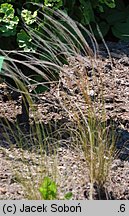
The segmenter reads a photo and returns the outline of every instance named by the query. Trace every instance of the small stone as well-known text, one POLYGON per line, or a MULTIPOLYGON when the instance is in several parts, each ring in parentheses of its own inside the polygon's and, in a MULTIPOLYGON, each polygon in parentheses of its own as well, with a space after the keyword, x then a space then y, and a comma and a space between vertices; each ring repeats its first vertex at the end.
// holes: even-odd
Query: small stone
POLYGON ((0 194, 5 194, 7 191, 8 190, 4 187, 0 187, 0 194))

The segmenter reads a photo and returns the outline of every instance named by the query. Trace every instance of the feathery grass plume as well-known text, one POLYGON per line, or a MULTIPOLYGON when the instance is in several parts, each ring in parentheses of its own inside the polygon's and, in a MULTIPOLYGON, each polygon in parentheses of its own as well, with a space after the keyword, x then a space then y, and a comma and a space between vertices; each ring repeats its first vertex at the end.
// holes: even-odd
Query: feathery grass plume
MULTIPOLYGON (((2 55, 4 55, 7 61, 4 68, 3 73, 10 85, 11 85, 10 79, 14 81, 13 88, 14 90, 18 89, 19 92, 24 95, 31 107, 33 107, 32 95, 39 96, 36 90, 37 86, 44 87, 53 82, 59 82, 59 91, 57 97, 62 107, 67 114, 67 117, 74 123, 74 127, 69 126, 68 129, 70 132, 72 140, 72 145, 76 148, 80 148, 83 150, 89 172, 91 186, 90 191, 90 199, 93 199, 93 186, 96 182, 101 189, 106 182, 113 156, 113 151, 114 147, 113 136, 110 142, 108 140, 108 136, 106 128, 106 123, 102 123, 102 119, 106 120, 106 116, 104 107, 103 90, 102 79, 97 57, 96 53, 97 45, 94 36, 87 31, 84 27, 74 21, 66 14, 61 11, 54 11, 48 8, 42 8, 42 4, 38 6, 42 9, 38 11, 37 24, 38 28, 35 29, 25 24, 25 30, 31 38, 31 43, 35 50, 27 52, 21 51, 2 51, 2 55), (63 75, 66 79, 71 95, 64 91, 64 96, 60 90, 62 83, 66 81, 62 79, 63 75), (90 83, 88 77, 88 68, 91 68, 93 79, 92 86, 90 83), (84 31, 91 43, 94 50, 93 52, 82 33, 84 31), (99 95, 91 95, 95 84, 99 90, 99 95), (74 91, 72 83, 74 81, 80 94, 76 95, 74 91), (99 79, 96 78, 96 68, 99 75, 99 79), (29 92, 29 88, 33 89, 33 91, 29 92), (73 96, 74 100, 70 97, 73 96)), ((48 134, 48 140, 44 134, 44 139, 42 138, 43 128, 37 125, 36 132, 38 137, 37 139, 41 148, 41 153, 44 146, 42 142, 48 142, 53 139, 53 134, 48 134)), ((34 121, 38 122, 39 120, 36 115, 34 121)), ((54 141, 59 143, 59 140, 54 141)))

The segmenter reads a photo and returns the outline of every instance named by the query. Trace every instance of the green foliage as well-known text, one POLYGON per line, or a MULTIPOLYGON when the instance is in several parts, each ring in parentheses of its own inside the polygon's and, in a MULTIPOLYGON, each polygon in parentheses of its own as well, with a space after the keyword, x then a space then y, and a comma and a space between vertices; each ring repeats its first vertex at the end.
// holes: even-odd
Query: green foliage
POLYGON ((47 200, 51 200, 56 199, 57 195, 57 187, 54 181, 52 181, 49 177, 45 177, 43 182, 40 188, 39 187, 40 194, 41 192, 42 199, 47 200))
POLYGON ((129 41, 129 16, 127 20, 125 21, 127 22, 121 23, 123 22, 117 23, 112 27, 112 31, 115 36, 120 39, 125 41, 125 40, 129 41))
MULTIPOLYGON (((60 8, 63 4, 62 0, 20 0, 22 1, 18 2, 15 0, 2 0, 0 6, 0 35, 5 42, 4 38, 7 37, 7 43, 4 43, 4 49, 12 49, 12 43, 14 49, 18 48, 18 47, 26 51, 29 50, 27 51, 33 50, 33 45, 31 45, 31 40, 29 35, 25 32, 24 27, 25 25, 30 26, 31 26, 33 30, 38 29, 38 25, 36 24, 36 20, 38 13, 39 7, 38 9, 38 4, 48 7, 49 7, 55 10, 60 8), (18 42, 14 44, 13 41, 18 42), (14 36, 12 37, 9 36, 14 36)), ((3 45, 0 45, 0 48, 3 49, 3 45)), ((43 19, 43 23, 44 25, 44 21, 43 19)))
POLYGON ((85 25, 88 24, 92 23, 90 22, 95 22, 95 10, 97 10, 98 8, 99 12, 99 13, 104 12, 104 6, 106 5, 110 8, 114 8, 115 6, 115 1, 113 0, 96 0, 98 1, 94 0, 79 0, 80 2, 80 6, 82 14, 82 16, 81 23, 85 25))
MULTIPOLYGON (((59 9, 63 9, 70 16, 86 27, 90 24, 96 37, 100 38, 96 25, 97 24, 103 36, 107 35, 110 29, 115 37, 124 40, 128 40, 129 28, 128 29, 129 11, 129 3, 126 3, 126 1, 116 0, 71 0, 73 1, 65 0, 21 0, 20 3, 15 0, 2 0, 0 7, 0 34, 4 41, 4 37, 8 38, 8 42, 3 44, 5 44, 5 49, 12 49, 12 44, 14 45, 14 49, 18 48, 18 47, 26 51, 33 50, 33 45, 31 48, 31 39, 25 35, 25 30, 23 32, 24 24, 31 26, 33 29, 38 31, 39 27, 36 23, 36 21, 38 14, 38 4, 42 5, 46 7, 49 7, 55 10, 59 9), (17 41, 17 44, 15 44, 11 42, 13 41, 17 41), (20 36, 20 41, 18 40, 20 36), (10 48, 9 46, 10 43, 10 48)), ((43 26, 45 21, 43 20, 43 26)), ((2 44, 0 48, 3 48, 2 44)))
MULTIPOLYGON (((57 192, 57 187, 56 183, 49 178, 50 177, 45 177, 41 186, 39 189, 41 196, 43 200, 51 200, 58 199, 57 192)), ((72 194, 73 193, 69 192, 65 194, 64 199, 69 200, 72 198, 72 194)))
POLYGON ((72 1, 64 0, 64 6, 68 14, 82 24, 88 28, 89 23, 94 33, 96 38, 100 39, 100 37, 96 24, 98 25, 101 32, 103 36, 107 35, 110 29, 111 29, 112 33, 116 38, 124 40, 129 40, 129 30, 128 26, 129 14, 129 4, 127 1, 115 0, 74 0, 72 1))
POLYGON ((52 9, 56 9, 60 8, 63 4, 62 0, 44 0, 44 5, 50 7, 54 8, 52 9))
MULTIPOLYGON (((6 0, 6 3, 14 3, 16 1, 14 0, 6 0)), ((1 3, 5 3, 5 0, 1 0, 1 3)))
POLYGON ((73 195, 72 192, 69 192, 65 194, 64 199, 69 200, 71 199, 73 195))
POLYGON ((20 48, 24 49, 25 52, 34 51, 34 45, 32 45, 32 40, 30 36, 22 29, 21 29, 19 33, 17 35, 17 40, 19 47, 20 48))
POLYGON ((19 20, 19 18, 18 17, 14 15, 14 9, 12 5, 7 3, 3 4, 1 4, 0 9, 0 32, 2 36, 11 36, 16 34, 16 28, 18 24, 19 20))
POLYGON ((116 8, 112 9, 114 10, 109 9, 105 9, 105 13, 101 16, 103 20, 104 17, 107 23, 110 27, 114 36, 122 40, 129 40, 129 9, 129 3, 127 7, 124 3, 123 1, 117 0, 116 3, 116 8))
POLYGON ((99 10, 102 12, 104 11, 103 8, 102 4, 103 5, 104 4, 108 6, 110 8, 114 8, 115 6, 115 0, 99 0, 98 3, 99 10))
POLYGON ((34 13, 31 13, 33 12, 25 9, 23 11, 22 9, 21 16, 26 24, 29 25, 33 24, 35 21, 36 23, 37 11, 34 11, 34 13))
POLYGON ((2 68, 3 65, 4 57, 2 56, 0 56, 0 73, 2 68))
POLYGON ((64 3, 64 7, 65 7, 67 12, 76 19, 78 19, 76 20, 82 23, 80 24, 86 25, 92 23, 90 22, 95 22, 95 15, 97 9, 99 12, 100 13, 104 11, 104 7, 105 5, 111 8, 114 8, 115 6, 115 1, 113 0, 77 0, 71 1, 65 0, 64 3))
POLYGON ((81 5, 80 6, 82 14, 81 24, 82 23, 84 25, 91 23, 89 22, 94 22, 95 20, 94 14, 91 2, 88 0, 84 1, 86 0, 80 0, 81 5))

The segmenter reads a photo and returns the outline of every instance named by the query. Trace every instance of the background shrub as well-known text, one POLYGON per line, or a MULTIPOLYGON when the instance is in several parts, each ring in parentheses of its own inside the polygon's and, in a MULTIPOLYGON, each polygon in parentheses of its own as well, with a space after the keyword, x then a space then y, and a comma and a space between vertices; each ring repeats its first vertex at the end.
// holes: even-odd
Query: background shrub
MULTIPOLYGON (((104 37, 107 36, 107 38, 112 40, 117 39, 128 40, 129 30, 128 26, 129 24, 129 5, 128 1, 124 0, 125 1, 117 0, 71 0, 73 1, 65 0, 21 0, 20 2, 15 0, 2 0, 0 6, 0 38, 2 42, 0 45, 0 49, 6 49, 10 50, 18 48, 18 47, 23 50, 28 51, 35 49, 32 45, 30 37, 25 30, 25 25, 31 26, 32 30, 40 31, 40 28, 36 22, 39 10, 43 11, 47 7, 51 8, 55 10, 60 9, 64 11, 71 17, 83 25, 88 28, 91 27, 96 38, 100 39, 98 31, 98 26, 104 37), (38 4, 43 5, 39 9, 38 4)), ((42 25, 45 25, 45 20, 44 18, 42 25)))

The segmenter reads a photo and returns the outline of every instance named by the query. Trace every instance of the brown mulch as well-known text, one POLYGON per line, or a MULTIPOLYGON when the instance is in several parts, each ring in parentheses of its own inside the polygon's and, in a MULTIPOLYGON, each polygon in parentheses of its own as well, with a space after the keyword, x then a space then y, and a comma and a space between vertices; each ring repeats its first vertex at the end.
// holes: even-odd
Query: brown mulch
MULTIPOLYGON (((81 76, 87 78, 83 80, 89 95, 99 116, 99 111, 101 114, 101 104, 98 109, 101 97, 101 87, 103 82, 103 96, 105 101, 106 115, 107 121, 113 120, 115 127, 115 132, 118 138, 116 142, 116 146, 119 151, 118 158, 115 158, 112 164, 109 176, 105 185, 106 191, 106 196, 102 196, 101 199, 129 199, 129 45, 126 43, 107 43, 112 57, 112 63, 104 47, 100 45, 100 49, 99 56, 96 61, 88 58, 73 58, 69 59, 69 67, 64 66, 65 73, 60 75, 60 80, 59 84, 51 86, 50 91, 40 95, 38 99, 35 100, 35 109, 38 110, 38 119, 43 122, 45 127, 49 127, 49 122, 53 123, 53 131, 70 124, 73 118, 73 104, 77 104, 83 111, 86 115, 86 107, 80 90, 82 82, 81 76), (67 110, 63 109, 61 102, 65 104, 67 110), (89 84, 87 87, 87 79, 89 84), (94 73, 93 70, 93 63, 94 65, 94 73)), ((5 84, 1 83, 0 88, 0 116, 1 120, 0 129, 0 199, 26 199, 26 193, 16 173, 31 181, 32 178, 36 182, 38 182, 37 176, 43 177, 42 172, 40 169, 43 157, 32 149, 20 148, 16 145, 16 141, 10 132, 9 124, 16 136, 17 132, 16 126, 16 117, 21 111, 21 99, 16 100, 8 99, 3 102, 3 94, 5 98, 10 93, 5 84), (4 136, 6 127, 6 130, 13 145, 10 145, 9 140, 4 136), (8 119, 9 126, 6 121, 8 119), (5 128, 3 128, 4 123, 5 128)), ((62 133, 61 144, 57 150, 56 156, 52 158, 50 154, 46 154, 47 161, 44 165, 47 174, 50 174, 54 172, 54 167, 56 166, 58 174, 57 181, 60 199, 67 191, 72 191, 73 195, 73 199, 88 199, 90 186, 89 181, 88 172, 85 159, 83 153, 80 149, 70 147, 70 136, 66 132, 64 128, 60 133, 62 133)), ((94 199, 99 199, 96 186, 94 184, 94 199)), ((30 112, 30 122, 33 122, 33 112, 30 112)), ((28 135, 23 133, 22 139, 28 135)), ((38 192, 37 193, 37 198, 40 199, 38 192)))

